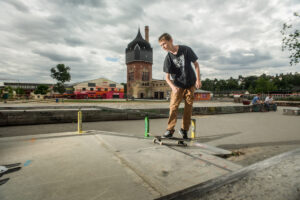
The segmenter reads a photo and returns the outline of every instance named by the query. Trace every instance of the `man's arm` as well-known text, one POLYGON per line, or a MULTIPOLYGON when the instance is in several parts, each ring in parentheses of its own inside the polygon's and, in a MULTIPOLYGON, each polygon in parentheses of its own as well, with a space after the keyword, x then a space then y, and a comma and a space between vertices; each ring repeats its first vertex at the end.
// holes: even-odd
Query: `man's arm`
POLYGON ((171 88, 173 93, 175 93, 179 90, 178 89, 171 80, 170 78, 170 74, 168 73, 166 73, 166 81, 171 88))
POLYGON ((200 77, 200 67, 198 62, 196 61, 192 64, 194 64, 197 78, 196 81, 196 88, 198 89, 202 87, 202 85, 200 77))

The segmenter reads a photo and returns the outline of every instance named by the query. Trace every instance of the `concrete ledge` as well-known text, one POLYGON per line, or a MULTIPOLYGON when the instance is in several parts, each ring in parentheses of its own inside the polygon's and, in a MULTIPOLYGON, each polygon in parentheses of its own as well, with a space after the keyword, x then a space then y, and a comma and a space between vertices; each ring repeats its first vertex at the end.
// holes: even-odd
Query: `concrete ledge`
POLYGON ((237 171, 191 187, 159 198, 156 200, 188 200, 186 199, 193 200, 200 199, 204 200, 213 199, 269 199, 276 200, 282 199, 297 200, 300 196, 300 179, 299 175, 300 155, 300 148, 292 151, 285 153, 279 155, 261 162, 254 164, 237 171))
MULTIPOLYGON (((169 112, 169 108, 141 109, 119 109, 94 106, 78 107, 80 106, 57 106, 59 107, 51 106, 47 107, 15 107, 13 110, 11 107, 7 107, 0 108, 0 126, 23 125, 45 124, 58 123, 77 123, 77 114, 80 108, 81 109, 83 118, 83 122, 103 121, 124 120, 136 120, 143 119, 147 116, 152 119, 157 118, 168 118, 169 112)), ((252 106, 226 106, 222 107, 193 107, 193 115, 199 115, 226 114, 246 112, 250 112, 252 106)), ((182 117, 184 108, 179 108, 178 113, 178 117, 182 117)))
POLYGON ((298 101, 275 101, 275 103, 279 106, 294 106, 295 107, 300 106, 300 102, 298 101))
POLYGON ((283 109, 283 114, 286 115, 300 115, 300 108, 285 108, 287 109, 283 109))

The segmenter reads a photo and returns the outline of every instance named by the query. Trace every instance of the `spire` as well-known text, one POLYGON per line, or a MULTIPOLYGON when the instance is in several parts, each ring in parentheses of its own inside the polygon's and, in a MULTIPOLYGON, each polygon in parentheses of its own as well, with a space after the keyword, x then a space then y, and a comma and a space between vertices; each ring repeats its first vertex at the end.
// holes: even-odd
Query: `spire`
POLYGON ((140 39, 144 40, 144 39, 141 34, 140 31, 140 26, 138 29, 138 33, 136 37, 136 39, 140 39))

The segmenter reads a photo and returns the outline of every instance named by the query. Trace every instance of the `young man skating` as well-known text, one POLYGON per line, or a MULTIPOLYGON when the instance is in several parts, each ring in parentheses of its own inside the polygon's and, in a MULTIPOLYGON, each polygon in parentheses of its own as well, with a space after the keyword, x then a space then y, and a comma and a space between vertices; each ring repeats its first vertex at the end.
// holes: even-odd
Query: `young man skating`
POLYGON ((199 89, 202 85, 200 78, 200 70, 199 65, 197 61, 198 58, 190 47, 183 45, 174 45, 172 37, 167 33, 165 33, 160 36, 158 40, 160 45, 164 50, 168 52, 165 58, 163 70, 166 74, 166 80, 168 84, 172 90, 171 95, 170 106, 170 110, 167 131, 163 135, 163 137, 172 137, 174 133, 174 128, 176 124, 177 118, 178 108, 183 98, 185 100, 185 104, 182 125, 179 133, 185 140, 187 137, 187 133, 189 129, 191 121, 193 101, 195 88, 199 89), (195 66, 195 71, 193 70, 191 62, 195 66), (172 77, 173 81, 169 78, 172 77))

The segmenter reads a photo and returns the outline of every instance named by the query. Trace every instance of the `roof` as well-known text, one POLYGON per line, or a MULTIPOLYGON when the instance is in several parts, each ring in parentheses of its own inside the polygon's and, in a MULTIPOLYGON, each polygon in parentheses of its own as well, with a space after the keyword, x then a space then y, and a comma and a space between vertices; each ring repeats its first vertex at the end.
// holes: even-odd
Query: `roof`
POLYGON ((138 45, 140 49, 146 49, 149 50, 147 49, 151 50, 152 49, 150 43, 143 38, 140 32, 140 29, 138 29, 138 33, 136 37, 133 41, 129 43, 126 50, 132 50, 138 45))

